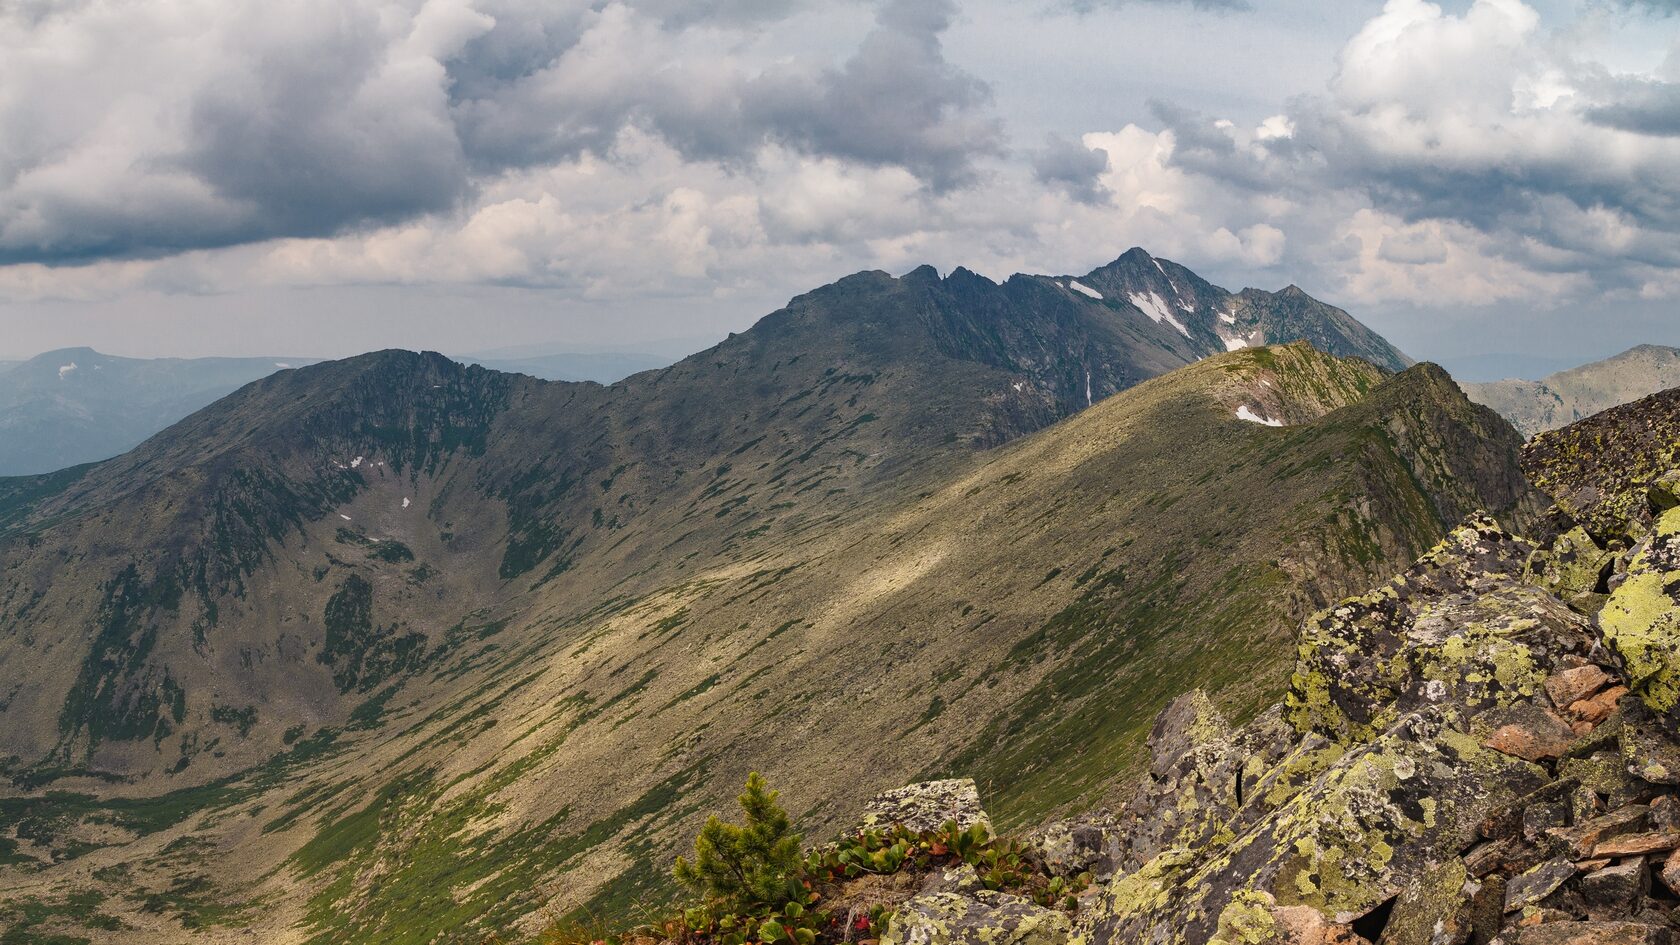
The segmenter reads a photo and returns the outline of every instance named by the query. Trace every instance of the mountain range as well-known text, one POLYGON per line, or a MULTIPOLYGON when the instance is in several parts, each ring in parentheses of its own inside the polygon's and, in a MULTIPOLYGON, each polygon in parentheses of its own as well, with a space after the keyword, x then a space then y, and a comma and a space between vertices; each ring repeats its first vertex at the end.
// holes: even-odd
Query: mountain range
POLYGON ((1463 385, 1471 399, 1496 409, 1527 436, 1559 428, 1599 412, 1680 385, 1680 349, 1653 345, 1640 345, 1613 357, 1552 373, 1540 380, 1509 379, 1484 383, 1467 383, 1463 385))
POLYGON ((263 358, 143 359, 111 357, 85 347, 48 352, 26 361, 0 366, 0 475, 22 475, 49 472, 66 467, 109 458, 135 446, 155 432, 257 378, 284 368, 312 363, 308 360, 263 358))
POLYGON ((215 941, 249 928, 262 942, 422 942, 531 932, 552 914, 623 916, 670 901, 669 855, 752 769, 783 783, 803 825, 836 828, 869 793, 924 776, 976 777, 1000 826, 1019 826, 1125 796, 1156 712, 1181 691, 1198 687, 1235 720, 1251 718, 1290 686, 1296 626, 1310 614, 1395 572, 1480 508, 1521 529, 1548 527, 1518 461, 1522 437, 1431 365, 1416 365, 1348 315, 1297 290, 1227 292, 1136 249, 1082 277, 860 273, 808 294, 705 352, 610 385, 550 382, 396 350, 280 372, 250 383, 110 461, 0 482, 0 840, 1 913, 55 935, 139 942, 215 941))
MULTIPOLYGON (((172 358, 146 359, 115 357, 84 347, 51 351, 22 362, 0 361, 0 476, 33 475, 118 456, 166 427, 256 379, 275 372, 318 362, 313 358, 172 358)), ((614 352, 516 352, 461 359, 504 372, 526 374, 544 379, 609 383, 638 372, 668 365, 672 359, 658 355, 614 352)))

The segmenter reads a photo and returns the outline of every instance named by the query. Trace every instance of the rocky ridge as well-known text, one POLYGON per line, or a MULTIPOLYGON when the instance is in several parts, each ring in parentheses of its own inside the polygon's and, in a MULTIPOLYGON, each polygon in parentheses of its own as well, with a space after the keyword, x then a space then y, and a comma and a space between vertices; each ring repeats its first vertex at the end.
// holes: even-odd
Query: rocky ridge
POLYGON ((1247 724, 1233 728, 1201 691, 1184 694, 1160 715, 1148 740, 1149 768, 1123 807, 1045 826, 1025 838, 1034 869, 1095 880, 1073 903, 1047 907, 1008 892, 929 887, 900 899, 882 945, 1185 943, 1325 945, 1583 945, 1673 942, 1680 924, 1680 498, 1674 460, 1680 394, 1670 391, 1531 443, 1523 460, 1529 477, 1553 490, 1552 534, 1540 543, 1517 535, 1485 516, 1473 515, 1401 576, 1309 618, 1299 634, 1295 672, 1285 698, 1247 724))

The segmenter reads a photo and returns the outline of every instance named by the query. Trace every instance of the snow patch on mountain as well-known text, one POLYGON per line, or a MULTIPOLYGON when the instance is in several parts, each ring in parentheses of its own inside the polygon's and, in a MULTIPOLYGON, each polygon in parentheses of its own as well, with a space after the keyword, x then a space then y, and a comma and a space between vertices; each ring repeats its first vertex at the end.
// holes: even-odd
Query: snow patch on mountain
POLYGON ((1268 426, 1277 427, 1284 426, 1281 421, 1273 420, 1255 412, 1245 404, 1238 407, 1235 412, 1237 419, 1268 426))
POLYGON ((1163 299, 1156 293, 1152 291, 1147 293, 1131 293, 1129 297, 1132 304, 1156 322, 1170 324, 1186 337, 1190 336, 1187 327, 1174 316, 1163 299))

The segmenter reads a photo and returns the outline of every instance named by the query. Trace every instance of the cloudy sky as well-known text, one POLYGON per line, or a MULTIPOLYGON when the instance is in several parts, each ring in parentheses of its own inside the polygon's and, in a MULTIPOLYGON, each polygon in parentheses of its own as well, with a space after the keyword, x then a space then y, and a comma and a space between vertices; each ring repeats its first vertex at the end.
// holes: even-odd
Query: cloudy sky
POLYGON ((1680 0, 915 0, 0 0, 0 358, 80 343, 133 355, 277 354, 333 356, 385 345, 467 351, 546 341, 577 347, 681 349, 746 326, 796 293, 860 269, 966 266, 999 278, 1016 271, 1082 273, 1139 244, 1229 287, 1299 285, 1366 320, 1416 356, 1448 362, 1498 352, 1577 361, 1644 341, 1680 344, 1680 0))

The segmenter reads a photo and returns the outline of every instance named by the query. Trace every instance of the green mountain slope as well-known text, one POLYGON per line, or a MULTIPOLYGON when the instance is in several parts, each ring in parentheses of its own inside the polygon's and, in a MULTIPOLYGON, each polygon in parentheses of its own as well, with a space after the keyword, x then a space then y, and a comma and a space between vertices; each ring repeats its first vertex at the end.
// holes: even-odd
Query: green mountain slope
MULTIPOLYGON (((621 912, 638 898, 666 895, 665 854, 753 768, 801 789, 792 799, 805 823, 833 823, 874 790, 929 772, 962 770, 985 778, 1009 824, 1111 796, 1130 769, 1152 712, 1188 683, 1210 685, 1238 717, 1275 697, 1287 680, 1289 631, 1301 616, 1426 548, 1465 509, 1521 505, 1515 434, 1426 365, 1393 377, 1298 346, 1226 354, 1148 383, 997 451, 933 450, 885 469, 857 457, 865 428, 883 453, 918 432, 911 410, 859 425, 835 394, 816 392, 834 447, 799 464, 781 443, 757 444, 696 469, 625 470, 595 442, 560 443, 533 467, 501 450, 555 435, 549 388, 428 357, 389 355, 321 368, 307 391, 275 378, 129 458, 124 476, 100 466, 30 508, 40 531, 15 531, 7 547, 9 649, 2 662, 50 679, 51 626, 96 625, 103 648, 75 662, 65 703, 28 709, 33 690, 8 681, 8 717, 45 713, 53 724, 11 764, 21 786, 53 779, 61 793, 14 796, 4 887, 24 896, 85 887, 132 940, 178 941, 196 925, 252 925, 266 941, 429 941, 441 934, 538 921, 540 907, 621 912), (90 581, 58 558, 59 543, 127 542, 123 527, 171 536, 151 562, 100 580, 98 595, 23 594, 37 573, 90 581), (517 503, 540 485, 546 515, 589 515, 582 535, 522 553, 517 503), (251 409, 313 444, 300 458, 233 434, 225 411, 251 409), (209 516, 178 511, 212 482, 209 516), (135 491, 139 469, 177 470, 135 491), (212 436, 199 467, 173 466, 212 436)), ((726 359, 686 370, 728 373, 726 359)))

